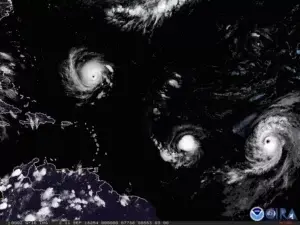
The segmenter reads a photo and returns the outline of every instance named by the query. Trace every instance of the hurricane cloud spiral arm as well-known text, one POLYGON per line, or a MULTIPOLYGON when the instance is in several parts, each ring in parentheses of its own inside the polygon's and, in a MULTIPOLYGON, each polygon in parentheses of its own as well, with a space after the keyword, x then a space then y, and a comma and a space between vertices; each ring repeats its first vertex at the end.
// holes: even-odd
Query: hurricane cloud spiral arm
POLYGON ((227 206, 224 215, 230 216, 235 215, 250 209, 257 202, 261 203, 263 207, 268 207, 274 200, 278 196, 284 191, 292 187, 294 182, 298 179, 297 170, 298 172, 300 164, 299 144, 299 117, 298 112, 299 93, 294 92, 281 98, 263 111, 251 125, 252 131, 247 138, 245 145, 245 162, 241 163, 237 163, 231 167, 226 167, 222 170, 218 170, 224 175, 224 180, 227 184, 224 190, 227 196, 224 201, 227 206), (240 199, 236 205, 230 204, 229 199, 239 197, 240 199), (247 191, 246 187, 250 185, 252 188, 247 191))
POLYGON ((78 99, 78 105, 84 104, 86 102, 97 92, 98 95, 97 98, 101 98, 107 94, 113 85, 112 81, 114 72, 113 65, 105 61, 103 56, 99 53, 91 52, 84 48, 74 48, 70 50, 68 59, 62 64, 61 69, 61 75, 64 87, 68 96, 78 99))
MULTIPOLYGON (((70 24, 72 34, 66 35, 66 39, 75 44, 65 43, 40 43, 31 48, 43 51, 38 65, 44 67, 35 71, 48 71, 47 64, 43 60, 54 56, 46 51, 59 44, 58 53, 61 46, 87 46, 72 48, 59 66, 58 77, 64 89, 63 95, 75 99, 78 108, 71 107, 75 115, 83 115, 73 126, 71 121, 62 121, 69 125, 68 132, 74 128, 72 140, 75 144, 74 135, 80 129, 85 129, 96 143, 98 158, 91 158, 92 147, 80 139, 80 144, 85 149, 78 153, 66 144, 63 153, 72 152, 67 158, 85 157, 87 163, 96 162, 104 173, 113 169, 113 173, 106 176, 115 181, 121 177, 121 189, 130 182, 130 188, 153 200, 166 219, 207 219, 209 208, 206 203, 215 206, 214 216, 231 220, 248 218, 249 209, 254 206, 269 207, 278 198, 284 198, 297 181, 299 168, 299 73, 299 26, 295 22, 299 14, 299 5, 284 11, 284 17, 275 8, 274 18, 266 12, 278 3, 267 1, 247 1, 239 4, 236 8, 224 1, 192 1, 188 0, 118 1, 106 2, 105 11, 102 15, 102 1, 77 1, 77 6, 66 6, 72 12, 62 16, 63 24, 70 24), (147 46, 136 45, 127 47, 131 52, 119 52, 119 47, 128 40, 118 42, 116 35, 147 39, 147 46), (84 31, 81 35, 76 23, 72 23, 78 5, 97 13, 84 19, 83 12, 75 21, 85 21, 80 26, 84 31), (135 131, 146 130, 146 145, 132 144, 132 137, 141 137, 135 131), (95 141, 103 137, 108 139, 113 144, 105 146, 95 141), (144 117, 147 124, 135 125, 146 107, 144 117), (110 57, 100 51, 103 42, 111 52, 110 57), (256 5, 248 11, 258 12, 253 15, 246 15, 248 5, 256 5), (115 35, 110 43, 101 40, 110 35, 115 35), (112 29, 112 33, 103 30, 102 22, 112 29), (156 33, 148 39, 139 33, 156 33), (202 7, 202 2, 210 2, 203 11, 197 9, 202 7), (112 115, 98 117, 105 109, 112 115), (194 12, 202 11, 201 20, 194 12), (114 91, 112 98, 104 98, 114 91), (96 107, 82 107, 90 104, 96 107), (119 69, 125 74, 118 74, 119 69), (94 10, 93 5, 100 6, 94 10), (268 21, 262 21, 264 16, 268 21), (92 24, 92 29, 86 27, 92 24), (97 30, 100 34, 95 36, 97 30)), ((14 72, 16 61, 3 51, 0 55, 1 98, 15 102, 14 72)), ((6 106, 0 100, 2 137, 8 137, 9 114, 1 114, 6 106)), ((48 1, 50 5, 44 8, 55 11, 53 18, 64 11, 48 1)), ((61 111, 55 103, 53 111, 61 111)), ((7 202, 3 200, 0 207, 7 206, 7 202)), ((64 30, 57 40, 63 40, 64 30)), ((40 102, 43 109, 48 102, 40 102)), ((22 183, 27 190, 29 183, 22 183)), ((10 182, 16 182, 14 175, 10 182)), ((39 82, 43 74, 38 74, 39 82)), ((87 198, 90 190, 87 185, 87 198)), ((44 134, 37 131, 39 137, 44 134)), ((29 107, 25 103, 23 109, 29 107)))

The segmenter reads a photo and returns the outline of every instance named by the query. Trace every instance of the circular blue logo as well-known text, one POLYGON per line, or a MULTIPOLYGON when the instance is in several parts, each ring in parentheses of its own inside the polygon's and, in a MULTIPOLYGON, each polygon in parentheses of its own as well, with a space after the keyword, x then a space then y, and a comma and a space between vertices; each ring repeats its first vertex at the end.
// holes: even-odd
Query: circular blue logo
POLYGON ((275 210, 276 209, 271 208, 269 209, 267 209, 265 213, 265 217, 270 220, 274 220, 275 219, 277 215, 275 214, 277 214, 275 210))
POLYGON ((261 221, 264 217, 264 210, 260 207, 255 207, 251 209, 250 212, 250 218, 255 221, 261 221))

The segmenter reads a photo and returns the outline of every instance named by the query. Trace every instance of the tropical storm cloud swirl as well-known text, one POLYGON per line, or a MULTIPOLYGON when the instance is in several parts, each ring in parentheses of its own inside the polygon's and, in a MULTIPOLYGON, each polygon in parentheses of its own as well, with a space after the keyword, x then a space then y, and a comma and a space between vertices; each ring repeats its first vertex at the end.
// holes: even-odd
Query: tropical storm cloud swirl
MULTIPOLYGON (((157 79, 163 81, 157 86, 153 84, 152 93, 148 95, 151 106, 146 113, 150 123, 150 135, 153 142, 160 154, 162 161, 172 165, 177 176, 177 180, 186 180, 179 178, 182 173, 178 168, 185 168, 184 175, 194 174, 194 167, 199 167, 208 161, 212 161, 209 166, 197 170, 197 175, 189 179, 198 179, 198 185, 191 193, 186 192, 186 199, 196 207, 208 208, 202 204, 207 199, 217 195, 217 201, 221 201, 220 214, 226 218, 235 219, 249 219, 249 210, 253 207, 258 205, 264 208, 270 207, 276 200, 280 201, 288 197, 291 189, 299 179, 298 175, 300 155, 299 150, 300 143, 299 134, 300 117, 298 108, 300 98, 299 91, 299 27, 294 21, 299 12, 299 6, 291 7, 285 16, 266 23, 255 20, 250 26, 247 19, 241 18, 230 24, 220 26, 219 34, 224 36, 216 45, 227 49, 222 52, 214 53, 215 64, 200 65, 196 68, 180 68, 180 60, 172 71, 167 77, 157 79), (218 60, 219 55, 222 60, 218 60)), ((175 183, 179 186, 176 192, 182 187, 179 181, 175 183)))
POLYGON ((160 155, 163 160, 170 163, 174 168, 185 167, 190 167, 197 163, 201 158, 202 155, 204 154, 201 145, 201 139, 206 136, 203 132, 202 128, 191 124, 186 124, 179 126, 175 126, 172 131, 170 136, 168 137, 166 141, 162 143, 158 141, 153 137, 153 141, 160 151, 160 155))
POLYGON ((245 141, 245 162, 239 163, 232 167, 228 167, 224 170, 218 171, 224 173, 225 191, 227 197, 224 201, 227 206, 225 215, 232 216, 247 210, 255 204, 260 203, 263 207, 268 207, 276 197, 288 189, 293 186, 294 181, 299 178, 298 173, 300 165, 300 154, 299 150, 300 142, 299 134, 300 130, 300 120, 299 109, 300 93, 291 93, 281 98, 263 111, 253 121, 250 125, 243 125, 243 129, 248 129, 248 134, 245 141), (232 199, 235 200, 233 205, 232 199))
POLYGON ((74 48, 70 50, 68 59, 62 64, 61 70, 61 74, 66 92, 67 95, 74 98, 78 100, 78 105, 81 105, 87 102, 94 96, 99 99, 107 95, 107 94, 113 85, 112 81, 114 72, 112 64, 105 61, 103 56, 98 53, 89 51, 85 48, 74 48))
MULTIPOLYGON (((38 15, 53 9, 54 13, 50 19, 51 29, 45 23, 42 39, 49 36, 54 48, 58 43, 57 52, 70 50, 60 63, 58 72, 56 61, 53 70, 57 73, 65 92, 58 96, 62 100, 75 100, 77 106, 93 105, 110 94, 111 90, 129 95, 114 102, 120 95, 113 95, 111 106, 106 108, 112 118, 98 120, 101 107, 92 107, 93 113, 82 106, 75 115, 79 121, 62 121, 68 128, 74 146, 64 145, 71 149, 72 154, 100 166, 105 176, 112 176, 111 180, 120 180, 122 188, 129 183, 133 190, 154 201, 166 220, 200 220, 207 217, 212 210, 217 218, 220 214, 228 219, 249 218, 249 209, 254 206, 269 207, 280 195, 285 196, 287 190, 293 187, 297 180, 300 162, 299 145, 300 117, 298 108, 300 104, 299 83, 299 26, 296 22, 299 15, 299 5, 294 7, 287 6, 282 15, 273 17, 269 14, 280 14, 270 6, 277 3, 269 1, 245 1, 235 8, 226 2, 215 0, 138 0, 134 1, 114 1, 103 4, 98 1, 75 1, 77 6, 67 6, 67 15, 54 3, 40 2, 46 10, 33 9, 40 13, 25 13, 34 15, 20 27, 30 31, 40 27, 40 21, 32 29, 32 21, 39 21, 38 15), (95 158, 87 156, 90 146, 80 139, 84 149, 83 154, 75 152, 75 128, 86 130, 96 147, 95 158), (61 29, 64 33, 65 25, 72 28, 69 35, 57 35, 57 24, 53 23, 57 10, 63 15, 61 29), (146 145, 132 144, 132 137, 143 141, 145 137, 133 134, 145 129, 148 133, 146 145), (111 52, 107 54, 89 50, 102 48, 102 42, 111 52), (102 137, 114 143, 101 145, 102 137), (139 124, 140 116, 146 118, 147 124, 139 124), (103 32, 102 22, 109 27, 109 32, 103 32), (89 6, 81 13, 80 8, 85 4, 89 6), (99 13, 101 18, 84 12, 99 13), (124 44, 129 46, 120 51, 118 47, 124 44), (125 81, 124 87, 114 80, 125 81), (140 157, 135 152, 147 153, 140 157), (267 22, 260 20, 264 17, 269 18, 267 22), (146 115, 140 115, 146 107, 146 115), (131 31, 124 34, 118 30, 131 31), (92 5, 100 5, 94 10, 92 5), (116 68, 122 72, 115 74, 116 68), (151 160, 158 156, 158 161, 151 160), (137 122, 138 126, 130 126, 137 122)), ((24 212, 15 214, 18 220, 43 220, 62 217, 60 213, 55 213, 58 207, 68 218, 77 219, 71 212, 89 220, 92 208, 99 217, 113 214, 103 214, 105 202, 114 202, 120 213, 118 219, 128 219, 127 203, 134 198, 132 212, 147 219, 156 218, 144 198, 135 205, 136 197, 116 195, 108 185, 100 187, 103 183, 96 174, 80 168, 76 171, 67 169, 57 170, 54 165, 46 163, 38 168, 34 161, 16 168, 11 175, 0 180, 0 188, 6 196, 0 203, 0 216, 11 218, 11 211, 20 212, 15 203, 22 199, 24 212), (27 200, 41 195, 41 208, 32 208, 27 200), (81 187, 90 178, 93 185, 81 187), (141 203, 145 203, 144 214, 140 213, 141 203)), ((9 125, 14 129, 18 126, 28 125, 38 128, 37 114, 47 119, 46 114, 28 112, 33 102, 17 92, 17 72, 23 72, 24 66, 1 48, 0 58, 0 139, 14 138, 7 133, 9 125), (22 109, 31 117, 29 121, 18 120, 16 126, 11 122, 22 109), (17 96, 26 103, 16 109, 21 103, 17 96)), ((43 66, 53 63, 47 52, 53 50, 47 41, 34 43, 41 38, 34 38, 28 49, 39 55, 35 50, 41 48, 45 54, 32 64, 43 66)), ((47 68, 36 68, 32 72, 45 71, 45 79, 39 76, 37 85, 48 83, 47 68)), ((40 96, 37 108, 52 105, 40 96)), ((38 30, 34 35, 29 31, 28 40, 43 33, 38 30)), ((53 111, 62 111, 54 99, 53 111)), ((44 94, 43 84, 34 95, 44 94)), ((11 24, 4 24, 6 28, 11 32, 11 24)), ((57 128, 56 120, 52 119, 51 124, 57 128)), ((32 41, 21 41, 26 45, 32 41)), ((64 138, 59 132, 58 139, 64 138)), ((29 58, 20 54, 19 58, 29 58)), ((51 91, 56 89, 50 85, 51 91)))
POLYGON ((150 135, 153 142, 158 149, 162 160, 171 164, 175 169, 187 167, 188 168, 197 165, 204 153, 201 142, 207 135, 207 133, 201 125, 191 121, 192 118, 187 114, 185 115, 178 115, 172 111, 174 107, 180 107, 181 102, 174 102, 172 98, 175 95, 180 95, 183 84, 183 80, 180 74, 171 71, 167 76, 167 81, 164 83, 159 91, 153 95, 155 101, 150 107, 148 113, 148 117, 150 120, 150 135))

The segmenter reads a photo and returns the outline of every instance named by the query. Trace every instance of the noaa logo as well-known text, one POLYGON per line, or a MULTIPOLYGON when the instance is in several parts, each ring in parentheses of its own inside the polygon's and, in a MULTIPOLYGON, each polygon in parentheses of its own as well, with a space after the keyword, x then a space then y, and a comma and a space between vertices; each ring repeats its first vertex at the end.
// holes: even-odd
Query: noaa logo
POLYGON ((264 217, 264 210, 262 208, 258 207, 255 207, 251 209, 250 212, 250 218, 255 221, 261 221, 264 217))
POLYGON ((277 211, 276 213, 275 209, 271 208, 269 209, 267 209, 265 213, 265 217, 270 220, 274 220, 277 216, 277 211))

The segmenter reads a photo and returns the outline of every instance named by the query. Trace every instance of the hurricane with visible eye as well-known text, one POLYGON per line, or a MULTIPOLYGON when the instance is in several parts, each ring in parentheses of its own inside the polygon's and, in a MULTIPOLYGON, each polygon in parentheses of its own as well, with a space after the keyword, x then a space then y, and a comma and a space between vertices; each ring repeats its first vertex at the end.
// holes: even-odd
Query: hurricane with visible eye
POLYGON ((233 166, 225 165, 223 169, 220 169, 216 172, 223 175, 225 200, 224 198, 225 207, 224 216, 232 216, 242 214, 247 214, 249 209, 255 205, 259 205, 263 207, 268 207, 278 196, 284 195, 283 191, 290 189, 297 178, 297 172, 300 166, 300 153, 299 149, 300 143, 300 117, 299 113, 300 93, 292 93, 283 97, 278 100, 259 115, 257 117, 250 126, 250 133, 245 140, 245 161, 233 164, 233 166))
POLYGON ((105 61, 104 56, 99 53, 92 52, 85 48, 73 48, 70 52, 67 60, 62 64, 60 73, 62 78, 63 84, 65 88, 67 96, 73 97, 78 100, 77 105, 82 105, 88 102, 94 96, 99 99, 107 95, 111 89, 113 85, 113 75, 114 73, 113 64, 105 61))
POLYGON ((266 118, 259 122, 253 133, 249 138, 247 142, 246 149, 246 157, 252 169, 246 171, 257 173, 264 173, 270 169, 278 163, 282 155, 283 148, 286 143, 286 138, 288 138, 289 133, 288 133, 291 128, 291 125, 286 117, 280 116, 271 116, 266 118))

